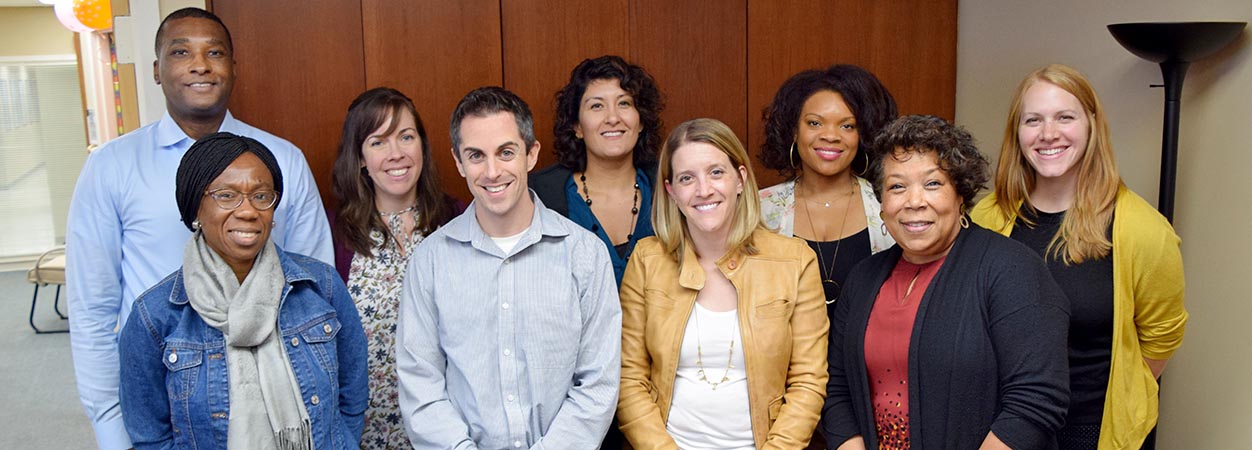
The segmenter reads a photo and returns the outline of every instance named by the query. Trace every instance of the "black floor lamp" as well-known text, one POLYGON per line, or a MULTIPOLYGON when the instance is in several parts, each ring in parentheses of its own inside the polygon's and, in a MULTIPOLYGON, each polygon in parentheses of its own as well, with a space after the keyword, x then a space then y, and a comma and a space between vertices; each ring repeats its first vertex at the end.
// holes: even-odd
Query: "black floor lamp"
POLYGON ((1122 46, 1137 56, 1160 65, 1165 93, 1164 120, 1162 138, 1162 155, 1158 209, 1171 223, 1173 218, 1178 144, 1180 101, 1183 82, 1190 63, 1211 55, 1232 42, 1246 26, 1246 22, 1171 22, 1167 23, 1125 23, 1108 25, 1109 31, 1122 46))

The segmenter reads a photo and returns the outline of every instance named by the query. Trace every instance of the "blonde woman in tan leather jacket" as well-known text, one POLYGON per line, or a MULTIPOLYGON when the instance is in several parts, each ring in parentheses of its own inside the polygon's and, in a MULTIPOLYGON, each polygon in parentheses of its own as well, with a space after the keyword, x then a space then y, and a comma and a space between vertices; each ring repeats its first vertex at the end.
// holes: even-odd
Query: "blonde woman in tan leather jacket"
POLYGON ((653 223, 657 236, 640 241, 626 270, 621 291, 623 315, 622 381, 618 411, 620 428, 635 449, 804 449, 820 416, 828 374, 826 364, 828 323, 815 255, 802 240, 775 235, 762 226, 757 188, 746 152, 729 127, 713 119, 696 119, 678 126, 667 139, 660 157, 658 178, 666 189, 655 191, 653 223))

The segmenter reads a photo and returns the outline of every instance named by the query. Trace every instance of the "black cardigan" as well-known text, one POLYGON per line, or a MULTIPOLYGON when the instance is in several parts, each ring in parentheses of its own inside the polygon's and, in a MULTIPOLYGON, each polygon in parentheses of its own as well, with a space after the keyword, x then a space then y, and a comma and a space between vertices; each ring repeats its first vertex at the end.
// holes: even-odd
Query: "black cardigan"
MULTIPOLYGON (((909 343, 908 376, 910 440, 914 449, 977 449, 990 431, 1013 449, 1056 449, 1055 433, 1063 424, 1069 398, 1067 349, 1068 301, 1052 279, 1042 260, 1024 245, 973 224, 967 229, 961 230, 949 254, 921 300, 909 343)), ((858 263, 850 274, 831 322, 828 391, 819 428, 832 448, 859 434, 871 450, 878 447, 864 355, 865 329, 878 292, 903 252, 898 245, 858 263)))

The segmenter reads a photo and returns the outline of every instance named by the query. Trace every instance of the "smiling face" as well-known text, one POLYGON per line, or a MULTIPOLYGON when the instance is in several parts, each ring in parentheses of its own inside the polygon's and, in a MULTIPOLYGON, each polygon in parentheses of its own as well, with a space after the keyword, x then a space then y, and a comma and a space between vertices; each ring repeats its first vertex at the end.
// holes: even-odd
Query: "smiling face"
POLYGON ((537 163, 540 144, 536 141, 530 149, 526 148, 513 114, 505 111, 482 116, 469 115, 464 118, 460 126, 461 150, 453 149, 458 171, 465 179, 474 198, 475 214, 481 226, 488 235, 496 237, 512 236, 524 230, 530 223, 535 206, 528 193, 527 174, 537 163))
MULTIPOLYGON (((238 274, 246 274, 252 266, 254 260, 269 238, 274 214, 274 207, 258 211, 247 198, 237 208, 230 210, 222 209, 213 198, 206 194, 201 201, 197 216, 207 244, 238 274)), ((251 153, 243 153, 222 172, 205 190, 209 192, 221 189, 229 189, 244 194, 245 198, 259 191, 275 191, 272 174, 257 156, 251 153)))
POLYGON ((628 92, 621 88, 619 79, 594 80, 588 84, 579 105, 579 120, 574 129, 575 135, 584 141, 589 157, 612 160, 630 157, 639 138, 639 134, 642 128, 640 117, 633 98, 628 92))
POLYGON ((175 120, 214 118, 224 116, 234 81, 234 60, 225 30, 214 21, 203 18, 187 17, 166 22, 158 58, 154 65, 155 80, 162 88, 166 101, 167 110, 175 120))
POLYGON ((1025 158, 1034 169, 1040 182, 1076 182, 1077 167, 1086 151, 1090 130, 1090 119, 1079 100, 1073 95, 1052 83, 1038 81, 1023 94, 1021 119, 1018 124, 1019 148, 1025 158))
POLYGON ((743 191, 747 172, 744 166, 734 167, 726 153, 713 145, 702 142, 688 142, 674 150, 671 160, 672 178, 665 181, 666 191, 685 218, 689 234, 695 239, 706 239, 711 241, 724 242, 733 224, 739 196, 743 191))
POLYGON ((361 149, 362 163, 374 185, 376 206, 382 211, 398 211, 416 204, 416 188, 424 162, 422 156, 422 145, 413 114, 405 108, 398 108, 398 121, 393 124, 397 115, 389 116, 378 129, 372 131, 362 144, 361 149))
POLYGON ((936 152, 930 151, 920 153, 899 149, 883 158, 882 165, 883 174, 882 199, 883 219, 888 231, 900 246, 907 261, 918 264, 933 261, 947 255, 958 234, 962 201, 947 173, 939 166, 936 152))
POLYGON ((795 138, 797 149, 803 166, 802 171, 806 175, 826 177, 835 176, 847 170, 856 156, 859 143, 859 136, 855 116, 840 94, 826 89, 814 94, 806 100, 801 110, 795 138))

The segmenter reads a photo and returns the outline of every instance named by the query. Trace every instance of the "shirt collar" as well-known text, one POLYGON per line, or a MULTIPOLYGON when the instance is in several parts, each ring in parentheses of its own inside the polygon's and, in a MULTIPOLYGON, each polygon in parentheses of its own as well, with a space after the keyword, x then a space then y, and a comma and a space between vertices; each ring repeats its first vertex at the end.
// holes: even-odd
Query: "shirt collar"
MULTIPOLYGON (((534 204, 535 210, 530 225, 518 244, 511 253, 514 254, 534 243, 539 241, 542 236, 561 237, 569 235, 571 231, 569 227, 572 222, 558 220, 556 213, 548 210, 533 190, 527 190, 534 204)), ((476 200, 468 206, 463 214, 445 227, 447 237, 460 242, 471 243, 474 247, 495 254, 499 249, 494 245, 485 245, 492 239, 482 228, 476 217, 475 210, 476 200)))
MULTIPOLYGON (((163 149, 173 148, 184 149, 189 148, 194 141, 186 134, 167 111, 157 125, 156 133, 158 146, 163 149)), ((238 121, 235 120, 228 110, 218 131, 227 131, 238 134, 238 121)))

